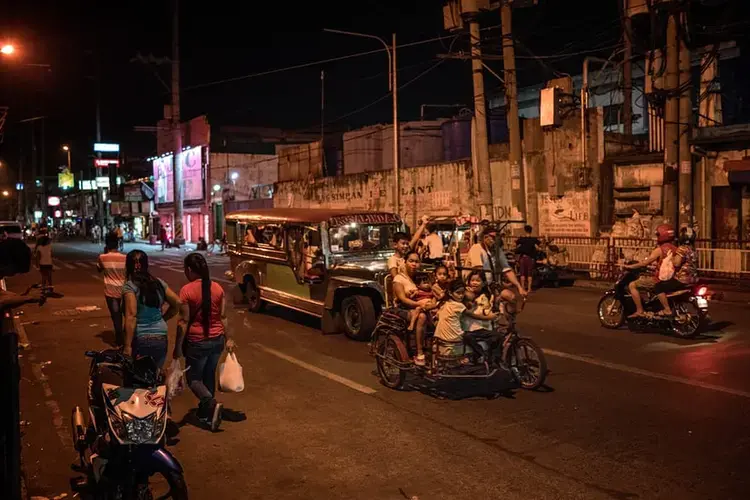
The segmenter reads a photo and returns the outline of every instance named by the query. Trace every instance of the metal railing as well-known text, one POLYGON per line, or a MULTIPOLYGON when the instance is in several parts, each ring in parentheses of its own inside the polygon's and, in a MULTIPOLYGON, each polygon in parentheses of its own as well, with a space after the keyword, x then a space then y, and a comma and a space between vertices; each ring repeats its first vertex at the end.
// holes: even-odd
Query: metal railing
MULTIPOLYGON (((655 247, 656 241, 651 239, 613 237, 590 237, 560 236, 550 238, 552 243, 566 251, 568 263, 573 270, 586 274, 592 279, 612 280, 617 277, 621 264, 627 261, 645 259, 655 247)), ((713 278, 732 282, 750 279, 750 241, 724 240, 697 240, 695 245, 699 272, 702 277, 713 278)), ((506 249, 515 248, 515 237, 505 236, 503 240, 506 249)))

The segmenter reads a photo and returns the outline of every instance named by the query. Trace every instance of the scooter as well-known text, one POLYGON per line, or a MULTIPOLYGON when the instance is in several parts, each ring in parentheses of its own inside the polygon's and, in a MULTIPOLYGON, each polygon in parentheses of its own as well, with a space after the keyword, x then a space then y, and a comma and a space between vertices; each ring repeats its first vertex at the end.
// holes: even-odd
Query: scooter
POLYGON ((85 355, 91 359, 88 387, 88 424, 81 408, 77 406, 73 409, 71 421, 74 447, 79 454, 79 463, 73 465, 73 469, 84 475, 71 481, 73 490, 84 496, 90 495, 96 498, 112 499, 171 498, 177 500, 187 500, 188 493, 182 467, 170 452, 165 449, 165 432, 167 420, 167 390, 164 379, 152 358, 147 357, 134 360, 118 351, 119 350, 88 351, 85 355), (153 494, 153 485, 168 485, 169 493, 153 494), (165 481, 151 482, 151 477, 160 474, 165 481))
POLYGON ((646 313, 642 316, 632 318, 628 317, 635 312, 635 304, 630 294, 628 285, 639 277, 640 271, 636 270, 626 270, 619 278, 612 289, 605 292, 598 304, 597 311, 600 322, 605 328, 616 329, 626 324, 631 331, 659 330, 669 332, 683 338, 690 338, 696 335, 711 322, 708 313, 708 303, 711 297, 708 287, 701 285, 687 286, 683 289, 666 295, 674 315, 670 316, 657 314, 662 308, 657 296, 642 297, 643 305, 646 313))

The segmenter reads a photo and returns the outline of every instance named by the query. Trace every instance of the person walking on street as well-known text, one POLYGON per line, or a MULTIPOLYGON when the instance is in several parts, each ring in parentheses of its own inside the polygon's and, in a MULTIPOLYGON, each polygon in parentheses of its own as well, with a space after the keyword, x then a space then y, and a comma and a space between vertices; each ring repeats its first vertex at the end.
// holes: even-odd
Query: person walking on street
POLYGON ((41 277, 41 285, 44 287, 52 287, 52 273, 53 269, 52 250, 51 239, 45 232, 38 240, 34 252, 34 257, 37 263, 41 277))
POLYGON ((225 347, 230 352, 234 352, 235 344, 229 333, 227 326, 226 305, 223 287, 211 280, 207 263, 203 256, 195 251, 186 257, 184 263, 185 274, 190 283, 182 287, 180 294, 182 306, 174 355, 175 360, 184 355, 187 370, 186 377, 191 390, 199 400, 198 417, 214 431, 218 430, 221 420, 223 405, 215 400, 216 376, 217 367, 225 347))
POLYGON ((125 344, 123 325, 123 312, 122 296, 123 290, 126 280, 126 256, 122 253, 118 251, 118 242, 114 236, 109 235, 105 244, 105 252, 99 256, 97 266, 98 272, 103 273, 105 298, 111 317, 115 335, 115 342, 118 347, 123 347, 125 344))
POLYGON ((115 232, 118 242, 119 250, 122 251, 124 250, 124 235, 122 227, 118 224, 115 228, 115 232))
POLYGON ((148 270, 148 255, 140 250, 133 250, 126 255, 126 282, 123 288, 123 296, 125 304, 125 342, 123 353, 135 357, 151 356, 159 368, 162 368, 167 357, 168 339, 167 321, 180 311, 180 300, 164 281, 151 275, 148 270), (164 303, 168 304, 167 310, 163 313, 164 303))
POLYGON ((520 282, 523 288, 530 294, 532 290, 533 276, 540 240, 532 236, 533 228, 530 224, 523 227, 525 235, 517 239, 516 244, 516 251, 519 256, 519 268, 520 282))

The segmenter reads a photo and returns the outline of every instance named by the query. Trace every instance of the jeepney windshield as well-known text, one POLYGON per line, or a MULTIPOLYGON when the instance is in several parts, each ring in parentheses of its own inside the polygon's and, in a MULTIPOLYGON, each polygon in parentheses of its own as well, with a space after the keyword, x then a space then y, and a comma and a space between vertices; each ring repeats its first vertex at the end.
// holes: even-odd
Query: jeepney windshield
POLYGON ((335 227, 329 229, 330 246, 331 252, 335 254, 342 253, 366 253, 387 251, 393 249, 392 240, 393 234, 400 230, 400 225, 396 224, 367 224, 352 222, 347 224, 335 227))

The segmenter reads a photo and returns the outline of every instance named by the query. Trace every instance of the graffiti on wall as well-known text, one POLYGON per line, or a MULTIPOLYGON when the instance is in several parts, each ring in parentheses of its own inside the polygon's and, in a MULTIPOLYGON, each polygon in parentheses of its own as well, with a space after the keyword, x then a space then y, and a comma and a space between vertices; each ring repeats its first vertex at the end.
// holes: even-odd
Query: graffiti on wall
POLYGON ((562 197, 550 196, 546 193, 539 193, 538 201, 539 215, 539 235, 591 236, 591 191, 568 191, 562 197))

